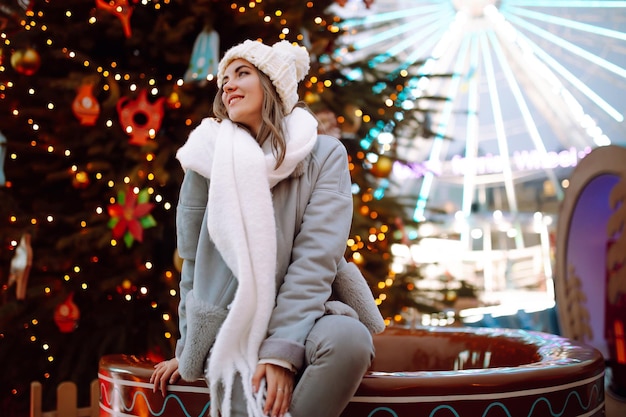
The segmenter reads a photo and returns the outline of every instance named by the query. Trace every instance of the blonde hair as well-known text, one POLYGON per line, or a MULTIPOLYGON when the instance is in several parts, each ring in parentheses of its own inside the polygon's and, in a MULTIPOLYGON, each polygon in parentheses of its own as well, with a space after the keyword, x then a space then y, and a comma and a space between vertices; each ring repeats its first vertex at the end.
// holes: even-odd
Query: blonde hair
MULTIPOLYGON (((255 67, 255 69, 260 79, 263 92, 262 115, 262 124, 255 138, 261 147, 269 139, 272 151, 276 158, 276 168, 280 166, 284 159, 286 151, 286 140, 282 122, 286 115, 283 109, 282 102, 275 87, 268 76, 255 67)), ((216 117, 221 120, 229 119, 226 108, 221 98, 224 87, 220 87, 213 101, 213 112, 216 117)), ((238 125, 251 133, 248 128, 238 123, 238 125)), ((297 106, 302 107, 302 103, 298 103, 297 106)))

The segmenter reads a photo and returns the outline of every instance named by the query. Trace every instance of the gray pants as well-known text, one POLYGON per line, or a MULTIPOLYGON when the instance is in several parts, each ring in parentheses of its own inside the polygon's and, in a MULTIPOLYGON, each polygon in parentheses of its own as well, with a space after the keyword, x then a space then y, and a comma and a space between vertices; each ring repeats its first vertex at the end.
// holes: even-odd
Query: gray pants
MULTIPOLYGON (((298 377, 289 411, 292 417, 338 417, 351 399, 358 387, 374 356, 372 337, 366 327, 357 320, 346 316, 334 315, 327 315, 318 320, 307 337, 305 344, 305 368, 298 377)), ((233 389, 231 417, 247 417, 247 412, 241 378, 237 375, 233 389)), ((221 403, 220 397, 217 404, 221 403)))

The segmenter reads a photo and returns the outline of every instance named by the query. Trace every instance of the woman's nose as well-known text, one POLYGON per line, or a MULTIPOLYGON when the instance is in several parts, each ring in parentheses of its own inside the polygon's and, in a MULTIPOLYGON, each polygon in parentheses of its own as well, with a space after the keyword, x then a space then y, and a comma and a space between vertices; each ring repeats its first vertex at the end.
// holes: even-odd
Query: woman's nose
POLYGON ((226 81, 223 85, 223 90, 226 91, 232 91, 235 87, 231 81, 229 80, 230 81, 226 81))

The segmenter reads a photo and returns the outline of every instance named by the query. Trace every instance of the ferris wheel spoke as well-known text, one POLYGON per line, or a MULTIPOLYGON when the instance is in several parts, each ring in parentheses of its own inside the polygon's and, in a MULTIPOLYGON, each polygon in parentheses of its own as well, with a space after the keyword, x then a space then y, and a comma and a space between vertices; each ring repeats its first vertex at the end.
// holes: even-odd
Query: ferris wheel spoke
MULTIPOLYGON (((398 10, 367 15, 365 17, 345 19, 340 26, 342 30, 347 30, 362 29, 367 26, 372 26, 376 24, 387 23, 396 20, 401 20, 436 12, 442 10, 442 5, 429 5, 427 6, 420 6, 409 8, 405 8, 398 10)), ((449 6, 444 9, 450 10, 449 6)))
POLYGON ((517 7, 503 7, 500 11, 504 14, 509 14, 521 16, 548 23, 551 23, 588 33, 621 40, 626 40, 626 33, 594 25, 579 22, 551 15, 517 7))
MULTIPOLYGON (((479 62, 479 51, 477 37, 474 35, 471 42, 469 68, 468 73, 472 74, 468 82, 468 99, 465 154, 468 168, 463 180, 463 192, 461 209, 465 217, 469 217, 472 207, 476 185, 475 179, 477 174, 476 159, 478 155, 478 127, 479 123, 478 116, 478 108, 479 104, 478 99, 478 78, 477 74, 479 62)), ((463 236, 461 240, 467 240, 463 236)))
MULTIPOLYGON (((437 34, 442 32, 442 21, 449 19, 449 14, 437 16, 428 24, 420 25, 422 29, 390 48, 383 54, 379 54, 372 60, 371 64, 376 65, 385 62, 391 57, 399 55, 403 51, 409 49, 417 44, 421 44, 418 48, 414 49, 402 63, 400 68, 405 68, 413 64, 420 58, 433 46, 438 38, 437 34), (427 41, 421 41, 425 39, 427 41)), ((411 24, 411 29, 414 29, 414 24, 411 24)))
POLYGON ((353 47, 357 50, 365 49, 366 48, 389 40, 396 37, 401 36, 414 30, 416 25, 412 22, 408 22, 403 24, 387 30, 381 31, 375 35, 371 35, 363 38, 362 40, 358 40, 353 43, 353 47))
MULTIPOLYGON (((392 57, 399 55, 408 49, 415 48, 415 44, 421 46, 417 50, 409 51, 400 68, 406 68, 422 57, 442 35, 447 24, 454 19, 454 12, 449 8, 439 6, 427 8, 428 14, 421 8, 409 9, 407 14, 412 15, 411 11, 419 9, 421 17, 406 23, 386 29, 380 25, 364 31, 364 27, 358 26, 362 31, 353 36, 346 36, 346 41, 351 44, 352 52, 342 55, 341 60, 346 63, 355 62, 371 55, 370 51, 384 51, 370 59, 369 65, 374 67, 387 61, 392 57), (389 50, 387 44, 394 40, 394 44, 389 50), (396 40, 405 37, 401 42, 396 40), (414 31, 417 26, 420 30, 414 31), (384 48, 379 46, 385 44, 384 48)), ((407 15, 402 13, 398 16, 395 12, 385 14, 387 18, 382 21, 403 21, 407 15)))
POLYGON ((584 95, 611 117, 618 122, 622 122, 624 118, 623 114, 594 91, 585 83, 568 70, 548 53, 524 35, 518 33, 518 37, 531 48, 534 54, 563 78, 570 83, 573 87, 584 95))
POLYGON ((505 0, 502 2, 503 6, 510 5, 516 5, 528 7, 544 7, 548 8, 561 7, 588 8, 622 8, 626 7, 626 1, 594 0, 581 0, 577 1, 567 0, 505 0))
POLYGON ((509 13, 502 13, 511 23, 514 23, 547 40, 560 47, 573 53, 595 65, 614 73, 622 78, 626 78, 626 69, 619 66, 601 57, 571 43, 553 34, 509 13))
MULTIPOLYGON (((493 31, 487 34, 494 52, 498 58, 498 60, 502 69, 508 85, 514 97, 523 119, 534 147, 543 158, 547 153, 545 143, 540 134, 534 119, 520 87, 511 68, 510 64, 506 58, 501 45, 493 31)), ((562 192, 555 174, 553 170, 549 169, 544 169, 545 173, 548 179, 554 184, 556 192, 561 196, 562 192)))
MULTIPOLYGON (((492 112, 494 117, 499 152, 502 163, 502 168, 505 190, 509 206, 509 210, 513 213, 518 213, 518 207, 514 188, 510 154, 509 151, 507 136, 504 128, 504 124, 496 80, 495 72, 488 41, 487 34, 483 33, 481 37, 481 44, 483 52, 484 65, 487 79, 492 112)), ((490 38, 495 39, 495 35, 490 38)), ((500 58, 503 55, 499 54, 500 58)))
MULTIPOLYGON (((458 91, 459 84, 462 78, 465 57, 469 48, 469 38, 464 37, 458 52, 456 63, 447 93, 445 94, 446 100, 441 116, 441 121, 436 128, 428 162, 429 166, 438 166, 441 162, 441 152, 444 140, 449 124, 448 122, 451 118, 454 106, 454 99, 458 91)), ((414 214, 414 218, 419 221, 424 218, 424 213, 434 178, 434 174, 429 171, 424 175, 417 202, 414 214)))
POLYGON ((401 64, 400 69, 405 68, 413 64, 420 59, 426 55, 426 52, 432 49, 440 37, 436 35, 442 35, 446 31, 441 29, 431 36, 424 38, 425 40, 420 42, 419 46, 414 49, 401 64))

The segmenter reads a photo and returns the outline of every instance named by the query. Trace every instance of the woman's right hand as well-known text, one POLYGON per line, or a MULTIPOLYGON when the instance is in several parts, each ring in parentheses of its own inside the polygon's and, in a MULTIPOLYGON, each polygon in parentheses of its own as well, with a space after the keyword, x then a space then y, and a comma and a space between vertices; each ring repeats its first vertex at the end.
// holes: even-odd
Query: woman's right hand
POLYGON ((167 385, 175 383, 181 378, 178 369, 178 358, 173 358, 169 360, 161 362, 155 365, 155 369, 150 378, 150 383, 154 385, 153 392, 160 390, 164 398, 167 390, 167 385))

